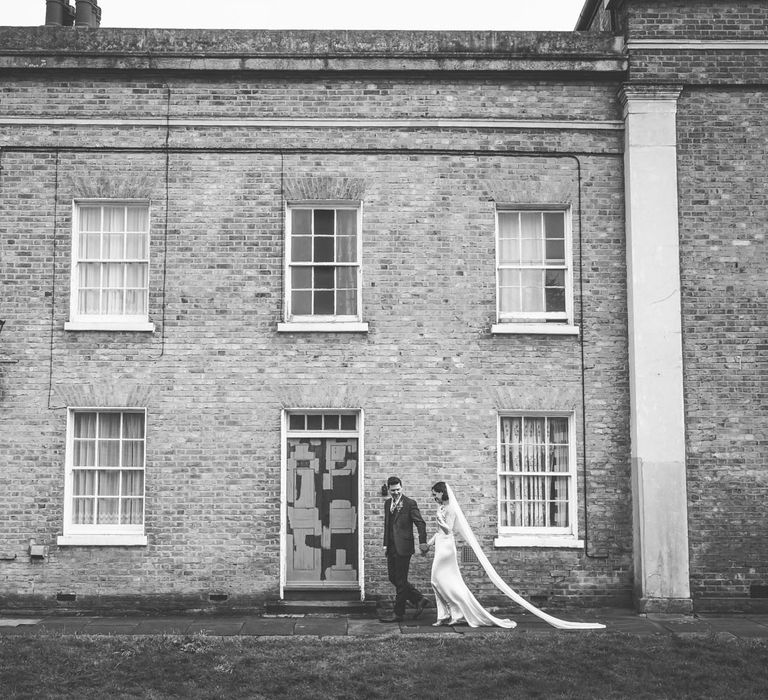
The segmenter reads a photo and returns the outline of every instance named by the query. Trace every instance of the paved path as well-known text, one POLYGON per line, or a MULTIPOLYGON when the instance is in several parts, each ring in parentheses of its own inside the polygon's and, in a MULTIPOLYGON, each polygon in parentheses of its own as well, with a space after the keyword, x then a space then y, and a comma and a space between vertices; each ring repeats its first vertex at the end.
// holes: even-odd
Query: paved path
MULTIPOLYGON (((111 617, 50 615, 35 618, 0 616, 0 635, 19 635, 52 632, 63 634, 144 635, 159 634, 176 635, 247 636, 328 636, 433 635, 471 635, 503 632, 497 628, 431 627, 436 615, 432 609, 416 621, 407 616, 403 623, 382 623, 376 619, 336 615, 268 616, 242 615, 147 616, 111 617)), ((637 615, 633 611, 609 609, 589 612, 556 613, 566 619, 604 622, 607 631, 636 635, 699 635, 722 634, 736 638, 768 640, 768 614, 682 616, 678 615, 637 615)), ((556 630, 532 615, 514 613, 511 617, 518 623, 517 628, 502 633, 573 634, 573 632, 556 630)))

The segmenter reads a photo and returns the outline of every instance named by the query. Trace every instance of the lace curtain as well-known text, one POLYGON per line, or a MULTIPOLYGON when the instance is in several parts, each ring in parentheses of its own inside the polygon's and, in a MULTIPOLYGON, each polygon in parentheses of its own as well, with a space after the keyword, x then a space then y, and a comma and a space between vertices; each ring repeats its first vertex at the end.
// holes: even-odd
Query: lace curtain
POLYGON ((122 525, 141 524, 143 520, 144 475, 144 416, 140 413, 93 413, 79 412, 75 414, 73 456, 73 524, 95 524, 122 525))
POLYGON ((501 502, 502 526, 513 527, 568 527, 569 474, 568 420, 564 418, 532 417, 502 418, 501 502))
POLYGON ((80 236, 78 273, 79 285, 79 313, 89 315, 143 315, 147 313, 148 263, 148 208, 144 206, 80 206, 79 211, 80 236))

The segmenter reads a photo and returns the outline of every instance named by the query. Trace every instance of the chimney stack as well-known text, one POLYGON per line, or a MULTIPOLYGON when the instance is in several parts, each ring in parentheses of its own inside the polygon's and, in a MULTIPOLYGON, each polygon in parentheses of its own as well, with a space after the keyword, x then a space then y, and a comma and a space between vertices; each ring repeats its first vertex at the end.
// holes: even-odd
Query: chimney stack
POLYGON ((45 26, 73 26, 75 18, 75 8, 70 5, 68 0, 47 0, 46 5, 46 11, 45 26))
POLYGON ((76 0, 75 26, 80 27, 88 27, 97 28, 100 26, 101 14, 101 9, 97 4, 97 0, 76 0))

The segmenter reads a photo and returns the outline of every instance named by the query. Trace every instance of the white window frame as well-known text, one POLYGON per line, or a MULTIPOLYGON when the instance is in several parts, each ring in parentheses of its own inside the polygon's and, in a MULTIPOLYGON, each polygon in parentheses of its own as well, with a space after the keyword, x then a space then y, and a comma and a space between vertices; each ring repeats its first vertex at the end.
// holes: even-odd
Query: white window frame
POLYGON ((57 545, 90 546, 110 545, 115 546, 142 546, 148 544, 145 532, 146 514, 146 453, 147 431, 147 412, 145 408, 82 407, 69 407, 67 413, 67 425, 65 463, 65 478, 63 520, 63 534, 57 537, 57 545), (74 472, 73 465, 74 443, 74 418, 77 413, 141 413, 144 418, 144 445, 143 458, 144 488, 142 494, 142 523, 126 525, 116 524, 73 524, 74 472))
MULTIPOLYGON (((302 200, 287 202, 285 208, 285 250, 284 273, 284 322, 278 324, 278 332, 367 332, 368 324, 362 321, 362 277, 363 273, 362 254, 362 202, 350 200, 302 200), (339 316, 333 315, 297 315, 292 313, 292 269, 295 264, 292 260, 292 213, 293 209, 325 209, 355 211, 357 228, 356 255, 357 261, 348 265, 357 269, 356 314, 339 316)), ((308 262, 301 266, 313 267, 316 263, 308 262)), ((329 263, 336 268, 340 263, 329 263)))
MULTIPOLYGON (((527 411, 508 411, 500 412, 497 417, 497 513, 498 535, 494 542, 495 547, 541 547, 584 548, 584 541, 578 538, 578 488, 575 419, 573 412, 563 411, 527 411), (503 472, 502 447, 502 421, 508 418, 553 418, 568 419, 568 452, 569 468, 567 473, 556 472, 551 474, 569 477, 568 527, 524 527, 502 526, 502 516, 501 481, 508 472, 503 472)), ((535 472, 536 476, 542 476, 543 472, 535 472)))
MULTIPOLYGON (((495 227, 496 323, 492 325, 491 332, 498 335, 519 334, 578 335, 579 327, 574 324, 572 211, 570 206, 556 205, 498 205, 495 214, 495 227), (500 256, 500 216, 515 213, 538 213, 542 214, 553 213, 562 213, 564 220, 564 265, 551 268, 564 270, 565 302, 565 311, 562 315, 543 312, 517 312, 503 313, 501 309, 500 274, 502 267, 500 256)), ((522 265, 516 269, 523 269, 522 265)))
POLYGON ((154 324, 149 321, 148 311, 142 314, 80 314, 79 309, 79 268, 80 208, 87 206, 145 206, 147 210, 147 304, 149 304, 149 296, 151 273, 150 251, 151 241, 151 202, 146 199, 133 199, 127 198, 115 199, 101 198, 95 199, 73 199, 72 210, 72 234, 69 320, 64 325, 65 330, 72 331, 92 330, 97 331, 127 331, 154 332, 154 324))
POLYGON ((365 475, 365 451, 364 444, 365 426, 363 409, 345 408, 310 408, 294 407, 281 410, 281 470, 280 531, 280 598, 283 599, 287 578, 287 568, 286 551, 287 537, 286 528, 287 520, 286 497, 288 487, 287 482, 287 443, 289 438, 314 437, 343 438, 356 438, 358 442, 358 503, 357 507, 358 517, 358 583, 360 590, 360 599, 365 601, 365 553, 364 549, 365 535, 364 529, 365 515, 364 487, 365 475), (318 429, 296 430, 290 429, 290 418, 291 414, 317 415, 356 414, 357 426, 355 430, 334 430, 318 429))

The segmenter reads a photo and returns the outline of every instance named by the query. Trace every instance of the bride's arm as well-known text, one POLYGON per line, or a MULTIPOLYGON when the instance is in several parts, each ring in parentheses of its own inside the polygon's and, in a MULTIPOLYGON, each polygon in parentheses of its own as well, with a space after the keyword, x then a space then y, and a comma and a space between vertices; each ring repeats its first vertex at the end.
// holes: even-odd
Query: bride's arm
POLYGON ((453 531, 453 527, 455 520, 455 515, 450 507, 443 510, 445 511, 438 510, 437 515, 437 525, 444 534, 451 534, 453 531))

